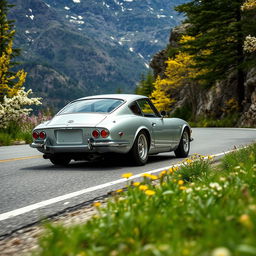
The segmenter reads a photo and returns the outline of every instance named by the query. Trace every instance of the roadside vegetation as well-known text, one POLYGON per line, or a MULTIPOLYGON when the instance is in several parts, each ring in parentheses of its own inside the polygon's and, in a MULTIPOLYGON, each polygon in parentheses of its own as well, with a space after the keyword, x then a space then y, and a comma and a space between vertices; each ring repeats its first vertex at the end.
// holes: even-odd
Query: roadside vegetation
POLYGON ((212 158, 195 155, 181 163, 180 169, 176 167, 164 171, 157 175, 144 174, 141 182, 132 182, 128 179, 133 174, 129 173, 123 175, 127 180, 127 189, 116 191, 112 197, 107 200, 103 207, 100 202, 95 202, 94 207, 98 208, 98 215, 94 217, 85 224, 67 228, 62 226, 47 225, 46 233, 40 240, 41 249, 34 255, 49 256, 74 255, 78 256, 93 255, 109 255, 113 256, 120 255, 156 255, 225 256, 256 255, 256 143, 244 149, 228 154, 222 159, 220 164, 211 164, 212 158))
POLYGON ((204 126, 228 127, 236 125, 240 117, 246 109, 244 102, 248 98, 250 102, 250 98, 247 92, 246 78, 249 71, 255 68, 256 40, 255 20, 256 10, 256 0, 213 0, 209 1, 203 0, 190 0, 174 8, 185 16, 180 34, 174 34, 173 39, 167 47, 155 60, 151 65, 154 69, 154 75, 153 79, 148 75, 139 83, 136 92, 140 94, 144 93, 151 98, 156 107, 160 110, 170 111, 171 116, 184 118, 195 126, 204 126), (202 97, 211 91, 218 98, 219 104, 208 105, 206 110, 202 111, 202 97), (214 88, 223 89, 224 93, 219 96, 214 92, 214 88), (232 77, 233 86, 228 81, 232 77), (201 109, 200 116, 198 115, 200 108, 201 109))
POLYGON ((20 55, 20 50, 14 47, 13 44, 15 34, 14 25, 14 21, 7 19, 8 10, 14 6, 9 4, 6 0, 1 0, 0 5, 0 145, 9 145, 18 140, 25 141, 27 144, 31 139, 31 125, 34 123, 30 120, 29 115, 32 110, 30 106, 41 104, 41 98, 31 98, 32 90, 25 90, 26 72, 22 69, 18 69, 18 63, 15 62, 14 58, 20 55))

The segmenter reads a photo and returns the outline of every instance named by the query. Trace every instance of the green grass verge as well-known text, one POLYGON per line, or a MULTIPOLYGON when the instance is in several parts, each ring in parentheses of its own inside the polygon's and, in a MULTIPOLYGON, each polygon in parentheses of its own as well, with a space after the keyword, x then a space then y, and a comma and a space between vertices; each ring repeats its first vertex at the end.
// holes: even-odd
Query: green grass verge
POLYGON ((93 255, 108 255, 112 256, 121 255, 139 256, 143 255, 208 256, 237 256, 256 255, 256 144, 225 156, 219 166, 210 165, 211 159, 204 160, 199 156, 193 156, 197 161, 187 160, 179 170, 170 169, 163 172, 158 176, 159 182, 154 181, 157 177, 153 175, 149 175, 143 178, 143 182, 130 184, 126 191, 119 191, 108 200, 106 207, 97 206, 99 214, 85 224, 66 228, 60 226, 48 225, 46 233, 40 240, 41 249, 35 255, 74 255, 78 256, 93 255))

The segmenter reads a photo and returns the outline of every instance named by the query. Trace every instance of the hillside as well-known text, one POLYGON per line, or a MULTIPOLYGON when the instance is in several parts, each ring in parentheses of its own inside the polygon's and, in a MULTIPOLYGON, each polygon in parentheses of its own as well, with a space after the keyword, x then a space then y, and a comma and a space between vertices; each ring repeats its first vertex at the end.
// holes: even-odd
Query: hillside
POLYGON ((102 1, 86 0, 9 0, 15 7, 11 9, 10 18, 15 20, 16 28, 15 45, 22 49, 22 56, 20 60, 28 74, 26 86, 33 89, 36 94, 44 98, 44 106, 60 107, 66 102, 76 97, 102 93, 116 92, 118 90, 125 92, 133 92, 136 84, 140 78, 141 74, 147 70, 149 61, 152 55, 167 44, 170 28, 178 24, 181 18, 173 9, 174 6, 180 4, 185 1, 151 0, 144 1, 122 0, 106 0, 102 1))
MULTIPOLYGON (((197 84, 195 101, 196 101, 195 117, 200 118, 196 121, 205 120, 198 125, 203 126, 210 126, 218 120, 220 121, 227 117, 236 118, 233 120, 229 120, 232 122, 227 123, 228 126, 233 125, 240 127, 256 127, 256 66, 255 66, 248 69, 245 73, 245 97, 243 101, 243 108, 240 114, 238 112, 233 99, 237 99, 237 95, 236 88, 237 84, 236 75, 234 72, 230 72, 225 79, 217 82, 210 88, 204 87, 197 84)), ((165 75, 167 65, 166 62, 168 60, 170 52, 177 47, 178 43, 182 35, 186 34, 188 24, 183 24, 172 29, 170 36, 169 43, 166 48, 155 54, 150 63, 150 65, 154 72, 155 77, 159 76, 163 78, 165 75)), ((192 121, 191 116, 191 107, 189 107, 189 102, 191 101, 192 95, 189 86, 184 86, 172 91, 169 96, 176 100, 172 106, 171 114, 192 121)))

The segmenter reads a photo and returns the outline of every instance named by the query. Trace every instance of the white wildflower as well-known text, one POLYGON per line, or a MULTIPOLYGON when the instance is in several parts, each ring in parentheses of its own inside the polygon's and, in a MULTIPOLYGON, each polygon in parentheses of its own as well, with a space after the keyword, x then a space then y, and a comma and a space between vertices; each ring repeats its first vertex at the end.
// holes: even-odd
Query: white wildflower
POLYGON ((229 250, 230 249, 228 249, 224 247, 221 247, 214 249, 212 253, 212 256, 231 256, 231 254, 229 250))
POLYGON ((256 37, 254 37, 250 35, 248 35, 245 39, 243 47, 244 51, 249 53, 256 52, 256 37))

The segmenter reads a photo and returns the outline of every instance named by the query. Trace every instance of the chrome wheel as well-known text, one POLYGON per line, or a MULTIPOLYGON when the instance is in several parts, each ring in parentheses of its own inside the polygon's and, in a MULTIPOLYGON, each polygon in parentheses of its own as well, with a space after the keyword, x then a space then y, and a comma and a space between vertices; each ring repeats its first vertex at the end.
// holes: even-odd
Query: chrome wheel
POLYGON ((184 152, 188 152, 189 150, 189 136, 187 132, 184 132, 183 135, 183 139, 182 137, 183 142, 183 146, 184 152))
POLYGON ((176 157, 187 157, 189 153, 190 149, 190 139, 189 130, 186 128, 183 132, 181 136, 181 138, 179 144, 177 148, 174 152, 175 152, 176 157))
POLYGON ((129 153, 129 157, 130 156, 133 163, 140 166, 146 164, 146 163, 148 159, 149 144, 150 138, 148 138, 146 132, 141 130, 135 139, 134 143, 129 153))
POLYGON ((147 139, 143 133, 139 135, 138 140, 138 153, 141 160, 145 160, 147 158, 148 152, 148 146, 147 139))

